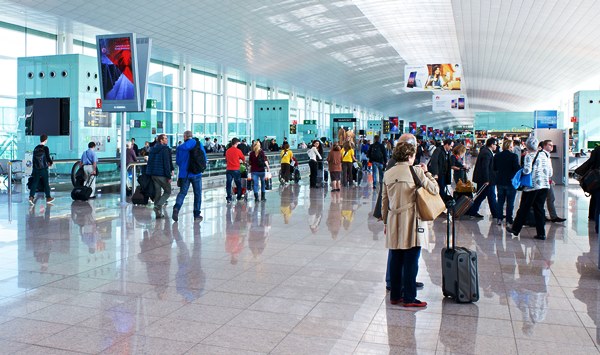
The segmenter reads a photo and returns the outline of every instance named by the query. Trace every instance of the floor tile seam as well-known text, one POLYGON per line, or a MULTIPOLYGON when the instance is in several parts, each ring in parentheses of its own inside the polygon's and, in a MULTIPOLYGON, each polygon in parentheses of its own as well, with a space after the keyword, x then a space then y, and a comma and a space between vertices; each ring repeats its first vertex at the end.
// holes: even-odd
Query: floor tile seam
MULTIPOLYGON (((99 353, 97 352, 87 352, 77 351, 70 349, 53 346, 42 345, 38 344, 27 344, 29 345, 36 346, 42 348, 46 348, 61 351, 65 351, 70 352, 76 354, 87 354, 91 355, 99 353)), ((21 349, 20 351, 24 350, 25 349, 21 349)), ((105 348, 103 351, 106 350, 105 348)))
MULTIPOLYGON (((201 344, 203 345, 214 346, 227 349, 232 349, 244 351, 248 351, 257 353, 261 353, 258 351, 252 350, 245 348, 241 348, 232 346, 228 346, 224 347, 223 346, 205 343, 204 341, 217 332, 222 328, 226 326, 247 329, 257 331, 255 330, 273 332, 278 332, 276 331, 269 330, 254 328, 250 328, 242 326, 237 325, 233 325, 223 324, 213 332, 208 335, 205 337, 195 345, 194 346, 201 344)), ((269 353, 275 349, 281 342, 281 341, 278 343, 269 352, 269 353)), ((288 334, 285 335, 283 339, 285 339, 286 338, 288 334)), ((280 331, 278 331, 284 333, 286 332, 280 331)))

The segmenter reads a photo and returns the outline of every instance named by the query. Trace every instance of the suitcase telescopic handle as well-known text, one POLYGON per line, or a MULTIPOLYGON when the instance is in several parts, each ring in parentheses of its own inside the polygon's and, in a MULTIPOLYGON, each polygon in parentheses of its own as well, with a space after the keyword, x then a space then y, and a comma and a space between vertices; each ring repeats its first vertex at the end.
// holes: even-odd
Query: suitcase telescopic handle
POLYGON ((455 248, 455 221, 453 216, 452 220, 452 226, 450 226, 450 217, 451 213, 454 217, 455 202, 454 199, 453 199, 446 201, 447 211, 446 215, 447 219, 447 246, 450 250, 455 248))

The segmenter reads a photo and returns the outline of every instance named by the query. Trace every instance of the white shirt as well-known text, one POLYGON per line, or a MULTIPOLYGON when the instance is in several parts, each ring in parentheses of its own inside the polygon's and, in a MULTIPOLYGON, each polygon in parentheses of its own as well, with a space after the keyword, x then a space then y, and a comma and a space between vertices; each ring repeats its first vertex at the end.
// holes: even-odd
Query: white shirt
POLYGON ((321 155, 319 153, 317 148, 313 146, 313 147, 308 150, 307 153, 310 160, 317 160, 317 156, 320 159, 322 159, 321 155))

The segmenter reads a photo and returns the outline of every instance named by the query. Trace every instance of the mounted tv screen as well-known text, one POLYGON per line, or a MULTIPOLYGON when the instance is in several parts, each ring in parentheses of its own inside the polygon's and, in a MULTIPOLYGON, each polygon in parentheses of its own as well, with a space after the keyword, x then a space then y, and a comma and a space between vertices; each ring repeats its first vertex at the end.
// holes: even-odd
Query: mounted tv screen
POLYGON ((97 44, 100 81, 102 104, 102 110, 108 112, 136 112, 140 111, 140 101, 136 47, 136 38, 134 33, 127 34, 105 35, 97 35, 97 44))
POLYGON ((25 131, 26 135, 30 135, 39 136, 43 134, 50 136, 68 136, 70 133, 70 98, 35 98, 35 99, 25 99, 25 131))

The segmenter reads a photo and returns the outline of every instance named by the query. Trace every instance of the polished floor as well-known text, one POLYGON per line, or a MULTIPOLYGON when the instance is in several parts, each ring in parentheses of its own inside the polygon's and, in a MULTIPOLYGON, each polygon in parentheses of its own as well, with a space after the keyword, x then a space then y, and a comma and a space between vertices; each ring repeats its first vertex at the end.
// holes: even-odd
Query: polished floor
MULTIPOLYGON (((534 240, 535 229, 526 227, 517 239, 489 219, 456 221, 458 243, 478 252, 481 301, 473 304, 457 304, 441 296, 440 252, 447 232, 443 218, 430 225, 427 244, 423 249, 418 280, 426 284, 417 297, 430 303, 426 309, 408 309, 388 303, 384 280, 387 251, 384 247, 383 225, 371 217, 376 195, 368 185, 334 192, 308 188, 306 178, 298 185, 276 187, 267 194, 267 203, 241 202, 226 206, 223 188, 204 190, 201 224, 193 222, 191 192, 176 224, 170 218, 155 220, 151 207, 120 206, 117 194, 106 194, 89 202, 72 202, 68 193, 57 193, 53 207, 41 199, 31 208, 24 194, 0 194, 0 354, 267 354, 597 354, 600 342, 600 273, 598 269, 598 238, 588 226, 587 213, 588 200, 576 186, 556 189, 558 211, 568 222, 547 224, 547 241, 534 240)), ((175 197, 169 199, 168 218, 175 197)), ((490 215, 485 206, 481 214, 490 215)))

